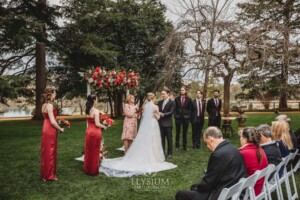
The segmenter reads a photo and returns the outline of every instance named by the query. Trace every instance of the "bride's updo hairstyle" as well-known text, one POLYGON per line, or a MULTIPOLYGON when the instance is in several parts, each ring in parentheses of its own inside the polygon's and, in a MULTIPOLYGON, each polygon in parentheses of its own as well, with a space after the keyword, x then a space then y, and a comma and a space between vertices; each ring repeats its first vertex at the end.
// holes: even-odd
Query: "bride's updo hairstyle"
POLYGON ((47 87, 44 91, 44 92, 41 96, 41 100, 42 104, 46 103, 47 102, 51 102, 54 100, 52 99, 51 98, 52 94, 56 91, 56 89, 52 87, 47 87))
POLYGON ((90 111, 94 105, 94 103, 97 99, 97 96, 95 94, 91 94, 87 97, 86 108, 86 114, 89 115, 90 113, 90 111))
POLYGON ((147 101, 149 101, 153 100, 155 95, 153 94, 155 93, 147 93, 147 101))

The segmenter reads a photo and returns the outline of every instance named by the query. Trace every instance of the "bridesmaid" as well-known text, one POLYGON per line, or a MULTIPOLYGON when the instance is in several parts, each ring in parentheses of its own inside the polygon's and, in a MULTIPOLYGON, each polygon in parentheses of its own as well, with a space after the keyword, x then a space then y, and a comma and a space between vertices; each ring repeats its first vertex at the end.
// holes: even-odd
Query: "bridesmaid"
POLYGON ((88 96, 86 104, 87 124, 88 122, 86 133, 85 145, 84 158, 84 172, 89 175, 93 176, 98 174, 99 170, 99 162, 100 146, 102 138, 102 133, 101 128, 106 129, 106 126, 102 125, 100 122, 100 117, 99 110, 95 108, 95 106, 97 102, 97 96, 92 94, 88 96))
POLYGON ((56 97, 56 93, 55 89, 51 88, 46 88, 42 97, 42 111, 44 119, 42 130, 41 147, 41 177, 43 181, 53 180, 57 180, 56 173, 57 148, 57 130, 64 133, 64 129, 59 126, 56 121, 57 110, 52 103, 56 97))
POLYGON ((134 105, 134 96, 130 94, 126 97, 126 99, 123 111, 123 115, 125 116, 123 126, 123 130, 121 139, 123 140, 125 150, 125 154, 126 154, 137 134, 137 122, 138 114, 136 113, 137 111, 137 107, 138 106, 134 105))

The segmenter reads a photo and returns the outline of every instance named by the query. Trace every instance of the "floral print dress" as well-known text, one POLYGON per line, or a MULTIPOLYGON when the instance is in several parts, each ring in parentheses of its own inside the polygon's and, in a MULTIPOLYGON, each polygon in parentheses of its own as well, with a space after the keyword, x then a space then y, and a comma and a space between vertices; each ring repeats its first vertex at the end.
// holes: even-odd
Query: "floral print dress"
POLYGON ((125 104, 123 109, 123 113, 125 117, 124 119, 122 136, 121 139, 124 140, 134 140, 137 134, 137 118, 138 116, 136 112, 137 110, 137 106, 133 104, 125 104))

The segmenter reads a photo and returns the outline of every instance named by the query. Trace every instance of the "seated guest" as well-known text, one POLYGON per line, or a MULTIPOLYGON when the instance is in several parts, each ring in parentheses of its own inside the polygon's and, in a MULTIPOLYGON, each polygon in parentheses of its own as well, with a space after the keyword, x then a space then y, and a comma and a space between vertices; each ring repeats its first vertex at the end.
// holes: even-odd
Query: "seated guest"
POLYGON ((278 115, 275 119, 275 121, 283 121, 287 123, 288 124, 288 128, 291 140, 293 145, 293 149, 290 151, 294 152, 296 150, 297 146, 297 138, 296 136, 291 129, 290 125, 291 121, 289 117, 286 115, 278 115))
POLYGON ((289 132, 289 128, 287 123, 283 121, 274 121, 272 124, 272 135, 275 140, 278 141, 280 151, 283 158, 289 155, 290 151, 294 150, 293 149, 293 145, 289 132))
MULTIPOLYGON (((268 166, 268 161, 266 155, 264 151, 260 146, 260 140, 261 136, 258 132, 254 127, 245 127, 240 134, 240 142, 242 146, 240 150, 244 158, 245 165, 247 174, 247 176, 250 176, 255 173, 256 170, 261 170, 268 166)), ((264 178, 260 178, 256 183, 254 187, 255 192, 255 196, 261 193, 263 186, 264 182, 264 178)))
POLYGON ((236 183, 242 178, 246 176, 246 173, 243 157, 239 151, 229 143, 229 141, 223 139, 221 131, 216 127, 210 126, 212 127, 207 128, 203 135, 203 139, 207 146, 212 152, 209 159, 208 164, 207 171, 201 181, 197 184, 191 185, 191 190, 183 191, 178 191, 176 195, 176 200, 198 200, 213 199, 217 199, 223 188, 230 187, 236 183))
POLYGON ((257 127, 257 131, 261 134, 260 145, 265 152, 265 153, 267 157, 269 165, 270 164, 278 165, 282 160, 282 157, 277 143, 275 142, 277 141, 272 140, 271 128, 269 125, 265 124, 264 124, 257 127))

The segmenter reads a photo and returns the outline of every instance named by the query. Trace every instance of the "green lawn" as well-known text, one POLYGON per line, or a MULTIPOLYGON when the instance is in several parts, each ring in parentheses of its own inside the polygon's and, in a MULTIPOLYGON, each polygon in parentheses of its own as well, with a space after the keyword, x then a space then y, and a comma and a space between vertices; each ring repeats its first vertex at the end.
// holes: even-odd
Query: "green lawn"
MULTIPOLYGON (((210 154, 207 148, 202 145, 201 150, 193 150, 186 152, 181 150, 173 152, 173 157, 171 161, 178 166, 178 168, 148 176, 141 176, 130 178, 109 178, 102 174, 95 177, 86 176, 83 172, 83 163, 73 159, 79 157, 83 151, 86 122, 83 120, 70 120, 72 127, 59 136, 58 150, 57 173, 58 181, 54 182, 44 182, 39 179, 40 175, 40 148, 41 130, 42 122, 26 121, 0 121, 0 199, 91 199, 129 199, 133 200, 138 199, 174 199, 175 192, 181 189, 189 189, 190 185, 199 181, 203 175, 203 171, 206 167, 208 158, 210 154), (139 187, 148 187, 148 190, 137 188, 139 187)), ((105 142, 108 150, 108 157, 112 158, 122 156, 122 152, 115 149, 122 146, 121 138, 122 120, 116 120, 116 126, 104 131, 105 142)), ((246 125, 256 126, 262 123, 270 123, 275 116, 274 114, 248 114, 246 125)), ((299 129, 300 114, 288 114, 292 120, 292 126, 293 130, 299 129)), ((236 133, 229 139, 235 146, 239 147, 239 138, 236 133)), ((296 177, 298 186, 300 187, 300 170, 298 170, 296 177)), ((189 126, 188 139, 189 145, 191 145, 191 126, 189 126)), ((233 122, 235 131, 237 127, 237 122, 233 122)))

